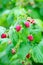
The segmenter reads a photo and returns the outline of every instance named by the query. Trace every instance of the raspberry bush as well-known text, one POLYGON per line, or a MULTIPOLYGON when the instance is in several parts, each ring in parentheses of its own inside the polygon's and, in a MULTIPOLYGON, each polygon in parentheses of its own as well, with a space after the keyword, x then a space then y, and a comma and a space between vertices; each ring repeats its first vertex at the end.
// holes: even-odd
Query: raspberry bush
MULTIPOLYGON (((43 21, 41 17, 40 19, 41 15, 39 15, 38 11, 35 10, 37 9, 31 8, 34 6, 30 7, 32 6, 28 7, 27 4, 29 3, 26 2, 26 7, 21 7, 23 4, 25 6, 23 3, 21 6, 17 6, 17 1, 19 3, 17 0, 16 1, 8 1, 12 3, 9 5, 9 6, 10 9, 8 9, 6 5, 7 5, 7 1, 5 1, 5 2, 3 5, 2 10, 4 6, 4 10, 5 9, 4 4, 6 4, 5 5, 7 9, 7 10, 2 11, 0 14, 0 65, 34 65, 37 64, 35 65, 39 64, 43 64, 43 21), (16 4, 16 8, 14 5, 14 9, 13 6, 12 7, 12 9, 10 6, 13 5, 13 3, 14 2, 16 4)), ((35 4, 32 2, 31 3, 29 2, 30 6, 31 5, 35 4)))

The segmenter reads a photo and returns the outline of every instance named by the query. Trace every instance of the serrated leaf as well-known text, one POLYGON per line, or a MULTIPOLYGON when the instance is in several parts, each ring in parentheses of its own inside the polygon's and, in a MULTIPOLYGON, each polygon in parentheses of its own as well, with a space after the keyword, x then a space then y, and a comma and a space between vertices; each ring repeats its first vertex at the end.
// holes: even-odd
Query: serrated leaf
POLYGON ((39 46, 34 47, 31 53, 32 53, 32 57, 35 62, 38 63, 43 63, 43 40, 37 45, 39 46))

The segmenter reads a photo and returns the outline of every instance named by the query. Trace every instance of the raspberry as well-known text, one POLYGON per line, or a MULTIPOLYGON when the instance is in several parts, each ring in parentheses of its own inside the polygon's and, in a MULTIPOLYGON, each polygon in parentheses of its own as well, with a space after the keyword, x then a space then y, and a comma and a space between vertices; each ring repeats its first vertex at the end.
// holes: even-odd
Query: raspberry
POLYGON ((35 23, 34 19, 30 19, 30 23, 35 24, 35 23))
POLYGON ((30 23, 32 23, 32 19, 30 19, 30 23))
POLYGON ((27 53, 26 58, 30 58, 30 54, 28 54, 27 53))
POLYGON ((18 33, 21 29, 21 26, 19 25, 16 26, 16 30, 18 33))
POLYGON ((33 37, 34 36, 30 35, 26 38, 28 38, 28 40, 33 41, 33 37))
POLYGON ((35 24, 35 21, 33 19, 31 23, 34 24, 35 24))
POLYGON ((8 42, 8 44, 11 44, 12 43, 10 39, 8 42))
POLYGON ((16 49, 12 49, 12 54, 15 54, 16 51, 14 50, 16 49))
POLYGON ((6 38, 7 37, 6 34, 3 33, 1 36, 1 38, 6 38))
POLYGON ((27 21, 26 23, 25 21, 25 25, 27 28, 30 27, 30 22, 27 21))

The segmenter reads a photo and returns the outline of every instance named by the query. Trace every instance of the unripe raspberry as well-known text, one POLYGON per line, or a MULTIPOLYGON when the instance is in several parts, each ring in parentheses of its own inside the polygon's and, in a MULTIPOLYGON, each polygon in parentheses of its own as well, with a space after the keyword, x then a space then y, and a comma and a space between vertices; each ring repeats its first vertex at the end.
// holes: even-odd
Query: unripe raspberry
POLYGON ((34 24, 35 24, 35 21, 33 19, 31 23, 34 24))
POLYGON ((7 35, 3 33, 1 36, 1 38, 6 38, 7 36, 7 35))
POLYGON ((26 58, 30 58, 30 54, 28 54, 27 53, 26 58))
POLYGON ((31 18, 29 22, 32 23, 32 19, 31 18))
POLYGON ((21 29, 21 26, 19 25, 16 26, 16 30, 18 33, 21 29))
POLYGON ((12 54, 15 54, 16 53, 15 49, 12 49, 12 54))
POLYGON ((35 24, 35 20, 30 17, 29 18, 28 16, 27 21, 33 24, 35 24))
POLYGON ((26 23, 25 21, 25 25, 27 28, 30 27, 30 22, 27 21, 26 23))
POLYGON ((12 43, 10 39, 8 42, 8 44, 11 44, 12 43))
POLYGON ((34 36, 30 35, 26 38, 28 38, 28 40, 33 41, 33 37, 34 36))

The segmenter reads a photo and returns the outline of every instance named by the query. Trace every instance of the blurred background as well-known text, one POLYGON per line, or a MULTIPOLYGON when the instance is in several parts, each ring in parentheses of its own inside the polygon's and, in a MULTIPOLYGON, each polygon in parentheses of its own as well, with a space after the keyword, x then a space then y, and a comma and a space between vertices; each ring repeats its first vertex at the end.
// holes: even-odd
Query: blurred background
POLYGON ((8 27, 12 24, 14 24, 14 21, 17 21, 18 17, 22 16, 20 17, 25 18, 27 17, 25 16, 29 16, 36 19, 40 19, 42 23, 43 19, 43 0, 0 0, 0 25, 2 26, 8 27), (10 21, 10 25, 9 23, 10 21), (21 16, 18 16, 19 15, 21 16), (3 24, 4 23, 6 24, 3 24), (7 23, 7 26, 6 25, 7 23))

